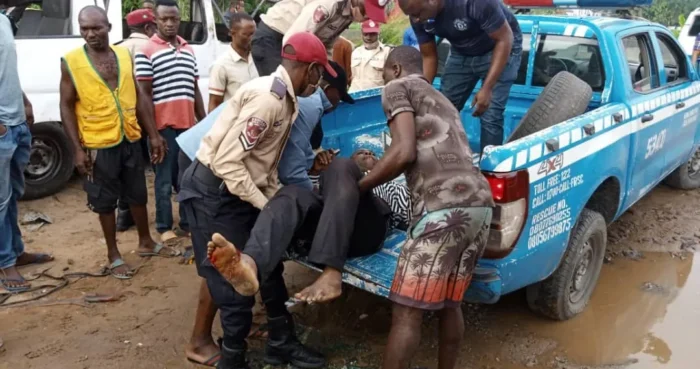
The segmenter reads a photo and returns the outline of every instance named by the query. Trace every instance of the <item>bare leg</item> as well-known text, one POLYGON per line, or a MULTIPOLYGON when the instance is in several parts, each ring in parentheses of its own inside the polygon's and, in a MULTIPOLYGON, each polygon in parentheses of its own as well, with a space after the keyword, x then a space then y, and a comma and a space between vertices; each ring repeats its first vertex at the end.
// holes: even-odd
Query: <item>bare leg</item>
POLYGON ((408 307, 394 303, 392 314, 392 324, 383 360, 383 369, 408 369, 410 361, 417 350, 420 343, 421 327, 423 316, 423 310, 408 307))
POLYGON ((139 251, 150 251, 154 249, 157 243, 153 239, 151 236, 148 223, 148 219, 147 210, 145 205, 131 205, 130 208, 132 216, 136 225, 139 239, 139 251))
POLYGON ((195 323, 190 341, 185 350, 187 358, 191 359, 197 362, 204 362, 217 354, 221 351, 212 338, 212 327, 218 308, 214 303, 210 294, 206 281, 202 278, 199 294, 199 301, 195 319, 195 323))
MULTIPOLYGON (((117 246, 116 239, 116 219, 114 211, 107 213, 99 214, 99 219, 105 240, 107 245, 108 257, 109 262, 113 263, 117 260, 122 258, 117 246)), ((126 275, 130 273, 132 269, 126 264, 117 267, 112 270, 113 273, 121 275, 126 275)))
POLYGON ((244 296, 253 296, 259 289, 259 283, 257 275, 257 267, 255 261, 249 256, 240 252, 235 246, 218 233, 214 233, 212 237, 212 241, 208 243, 208 257, 212 264, 221 274, 234 288, 238 293, 244 296))
POLYGON ((295 295, 296 298, 311 303, 321 303, 328 302, 337 298, 342 294, 342 274, 340 271, 330 267, 326 267, 321 275, 314 283, 295 295))
POLYGON ((439 354, 438 369, 454 369, 456 365, 457 356, 464 334, 464 320, 460 306, 455 308, 446 308, 439 312, 439 354))

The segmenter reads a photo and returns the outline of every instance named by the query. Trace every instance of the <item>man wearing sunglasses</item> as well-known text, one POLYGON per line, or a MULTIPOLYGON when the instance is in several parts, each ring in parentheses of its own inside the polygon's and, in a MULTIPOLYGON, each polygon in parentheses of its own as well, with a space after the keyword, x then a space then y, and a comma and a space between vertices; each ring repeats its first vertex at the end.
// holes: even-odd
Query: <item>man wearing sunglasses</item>
POLYGON ((268 75, 274 71, 281 62, 281 58, 278 51, 283 43, 293 34, 299 32, 311 32, 321 39, 325 46, 330 57, 336 40, 350 25, 353 21, 360 22, 371 18, 374 22, 385 23, 386 19, 384 11, 387 0, 282 0, 270 8, 265 14, 261 15, 261 20, 252 41, 252 52, 255 63, 261 76, 268 75))

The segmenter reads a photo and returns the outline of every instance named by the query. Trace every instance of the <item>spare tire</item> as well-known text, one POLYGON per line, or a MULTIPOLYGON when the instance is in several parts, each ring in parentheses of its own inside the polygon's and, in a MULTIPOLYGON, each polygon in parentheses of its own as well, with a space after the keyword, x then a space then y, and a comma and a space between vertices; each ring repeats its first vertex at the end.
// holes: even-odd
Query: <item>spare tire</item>
POLYGON ((29 162, 25 170, 25 192, 22 200, 35 199, 51 195, 61 190, 71 177, 74 169, 74 161, 73 154, 69 140, 60 123, 56 122, 44 122, 34 124, 31 131, 32 135, 32 146, 29 162))
POLYGON ((567 120, 583 114, 587 109, 592 96, 592 89, 588 84, 569 72, 562 71, 553 77, 533 104, 519 124, 513 131, 507 142, 511 142, 540 131, 567 120))

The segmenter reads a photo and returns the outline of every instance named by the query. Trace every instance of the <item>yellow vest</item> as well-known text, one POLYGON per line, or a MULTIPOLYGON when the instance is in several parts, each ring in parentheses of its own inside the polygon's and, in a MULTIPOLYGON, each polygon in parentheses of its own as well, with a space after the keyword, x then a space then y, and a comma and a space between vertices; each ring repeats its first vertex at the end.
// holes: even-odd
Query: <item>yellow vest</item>
POLYGON ((65 55, 63 59, 71 75, 73 83, 77 91, 78 99, 76 103, 75 110, 80 138, 83 147, 91 149, 99 149, 112 147, 121 143, 124 137, 133 142, 141 138, 141 130, 136 117, 137 94, 133 74, 133 65, 129 51, 125 48, 118 46, 111 46, 117 58, 118 76, 118 87, 113 92, 107 84, 94 68, 83 46, 74 50, 65 55))

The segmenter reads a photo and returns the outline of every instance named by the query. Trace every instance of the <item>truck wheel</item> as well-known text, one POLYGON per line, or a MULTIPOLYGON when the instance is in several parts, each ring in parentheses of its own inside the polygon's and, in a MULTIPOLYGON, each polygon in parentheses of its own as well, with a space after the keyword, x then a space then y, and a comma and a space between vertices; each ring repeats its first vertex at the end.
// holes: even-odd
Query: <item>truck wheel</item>
POLYGON ((607 229, 605 220, 601 214, 588 209, 584 209, 571 234, 567 249, 557 270, 548 278, 536 284, 527 287, 526 294, 529 307, 534 311, 554 320, 567 320, 582 312, 587 305, 598 280, 603 263, 607 239, 607 229))
POLYGON ((506 142, 511 142, 535 133, 567 120, 583 114, 587 109, 592 96, 592 89, 588 84, 569 72, 562 71, 553 77, 529 109, 521 121, 513 131, 506 142))
POLYGON ((688 162, 686 162, 669 175, 664 181, 669 186, 679 189, 687 190, 700 188, 700 148, 698 148, 688 162))
POLYGON ((74 170, 73 155, 69 144, 69 140, 60 124, 56 122, 36 123, 32 128, 32 146, 29 163, 25 171, 25 178, 26 186, 23 200, 29 200, 44 197, 55 193, 62 189, 71 176, 74 170))

